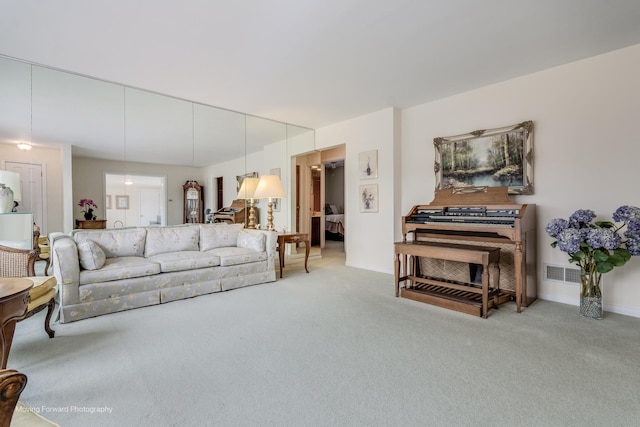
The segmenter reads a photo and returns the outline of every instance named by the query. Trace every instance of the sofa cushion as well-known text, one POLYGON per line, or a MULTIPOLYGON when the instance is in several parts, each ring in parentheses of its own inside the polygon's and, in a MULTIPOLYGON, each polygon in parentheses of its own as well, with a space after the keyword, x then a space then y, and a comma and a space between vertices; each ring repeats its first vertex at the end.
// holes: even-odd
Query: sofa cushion
POLYGON ((104 265, 106 260, 106 256, 104 252, 96 242, 92 241, 86 241, 79 244, 78 247, 79 260, 82 267, 87 270, 94 270, 102 268, 104 265))
POLYGON ((80 273, 80 285, 118 280, 139 277, 154 275, 160 273, 160 265, 156 262, 147 259, 142 257, 120 257, 118 258, 108 258, 103 268, 96 270, 82 270, 80 273))
POLYGON ((261 261, 265 261, 267 259, 267 255, 265 251, 258 252, 252 249, 235 247, 225 247, 221 248, 217 248, 206 252, 220 257, 220 266, 229 266, 261 261))
POLYGON ((133 228, 129 229, 91 230, 73 230, 72 235, 74 240, 78 245, 87 241, 93 241, 97 243, 104 252, 107 258, 136 256, 140 257, 144 256, 146 229, 142 228, 133 228))
POLYGON ((160 265, 161 272, 169 272, 176 271, 191 270, 201 268, 220 266, 220 261, 219 257, 212 254, 196 251, 182 251, 180 252, 175 252, 159 254, 148 258, 150 260, 156 262, 160 265))
POLYGON ((183 251, 199 251, 199 228, 196 226, 186 226, 161 227, 151 227, 147 229, 147 234, 145 252, 147 258, 164 253, 183 251))
POLYGON ((251 249, 258 252, 265 251, 265 234, 255 231, 241 230, 238 235, 236 247, 243 248, 251 249))
POLYGON ((242 230, 243 226, 242 224, 235 224, 219 223, 217 224, 204 224, 200 225, 200 251, 207 251, 215 248, 236 246, 238 234, 242 230))

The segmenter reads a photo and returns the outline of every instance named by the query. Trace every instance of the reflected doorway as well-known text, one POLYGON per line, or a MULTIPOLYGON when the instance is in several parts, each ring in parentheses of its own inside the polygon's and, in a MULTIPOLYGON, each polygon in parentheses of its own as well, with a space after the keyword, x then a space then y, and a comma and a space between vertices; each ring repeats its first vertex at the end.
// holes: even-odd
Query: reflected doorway
POLYGON ((155 226, 166 225, 166 176, 135 175, 129 174, 105 173, 105 217, 107 221, 107 228, 119 228, 139 226, 155 226))

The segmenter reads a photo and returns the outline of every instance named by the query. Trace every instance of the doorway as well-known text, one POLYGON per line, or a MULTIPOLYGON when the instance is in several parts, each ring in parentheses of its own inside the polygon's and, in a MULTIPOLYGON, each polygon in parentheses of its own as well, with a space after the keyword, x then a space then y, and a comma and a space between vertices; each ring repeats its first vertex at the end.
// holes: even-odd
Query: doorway
POLYGON ((295 212, 298 231, 308 233, 313 245, 317 243, 318 233, 320 242, 320 249, 327 249, 336 250, 344 253, 345 249, 346 221, 345 186, 345 145, 329 149, 317 151, 295 157, 296 171, 296 184, 295 188, 296 196, 295 212))
POLYGON ((33 214, 33 220, 41 229, 41 235, 46 235, 48 232, 47 228, 46 207, 46 195, 44 191, 46 187, 45 176, 45 165, 37 163, 28 163, 5 161, 5 169, 20 174, 21 195, 21 199, 17 208, 17 212, 28 212, 33 214))
POLYGON ((127 174, 105 173, 105 217, 107 221, 107 228, 121 228, 135 226, 155 226, 166 225, 166 176, 137 175, 127 174))
POLYGON ((345 180, 345 175, 344 160, 332 160, 334 161, 324 163, 324 175, 325 203, 324 207, 325 235, 325 247, 329 247, 344 250, 344 241, 346 232, 345 209, 345 190, 344 186, 345 180))

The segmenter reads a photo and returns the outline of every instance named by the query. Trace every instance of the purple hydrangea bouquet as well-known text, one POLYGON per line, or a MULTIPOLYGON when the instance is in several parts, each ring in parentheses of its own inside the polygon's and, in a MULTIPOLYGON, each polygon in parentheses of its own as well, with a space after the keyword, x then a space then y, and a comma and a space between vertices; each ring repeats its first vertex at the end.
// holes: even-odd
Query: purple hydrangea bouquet
POLYGON ((96 217, 93 213, 93 209, 98 207, 96 203, 92 200, 94 199, 88 199, 84 198, 79 201, 78 206, 82 207, 81 211, 84 215, 85 220, 94 220, 97 218, 96 217))
POLYGON ((612 215, 613 221, 594 221, 596 214, 591 210, 577 210, 567 219, 557 218, 548 223, 544 230, 551 236, 556 239, 551 245, 570 255, 569 262, 577 264, 581 269, 581 288, 580 313, 585 316, 598 319, 602 318, 602 297, 600 284, 601 275, 625 264, 633 256, 640 255, 640 208, 633 206, 624 205, 618 208, 612 215))

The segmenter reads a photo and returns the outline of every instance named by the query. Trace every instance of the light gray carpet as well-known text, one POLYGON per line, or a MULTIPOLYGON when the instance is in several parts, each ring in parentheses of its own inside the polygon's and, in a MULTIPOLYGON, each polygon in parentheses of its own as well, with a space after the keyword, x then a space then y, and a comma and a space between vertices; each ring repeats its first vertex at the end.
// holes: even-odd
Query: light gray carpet
POLYGON ((43 313, 18 324, 8 367, 27 373, 29 382, 20 399, 63 426, 452 426, 529 426, 636 426, 640 420, 640 319, 605 312, 605 320, 595 321, 579 317, 577 307, 538 301, 518 315, 510 302, 483 319, 393 296, 393 278, 389 275, 344 267, 344 259, 338 251, 326 251, 309 263, 310 274, 306 274, 300 262, 288 263, 281 281, 56 326, 56 338, 49 340, 42 328, 43 313))

